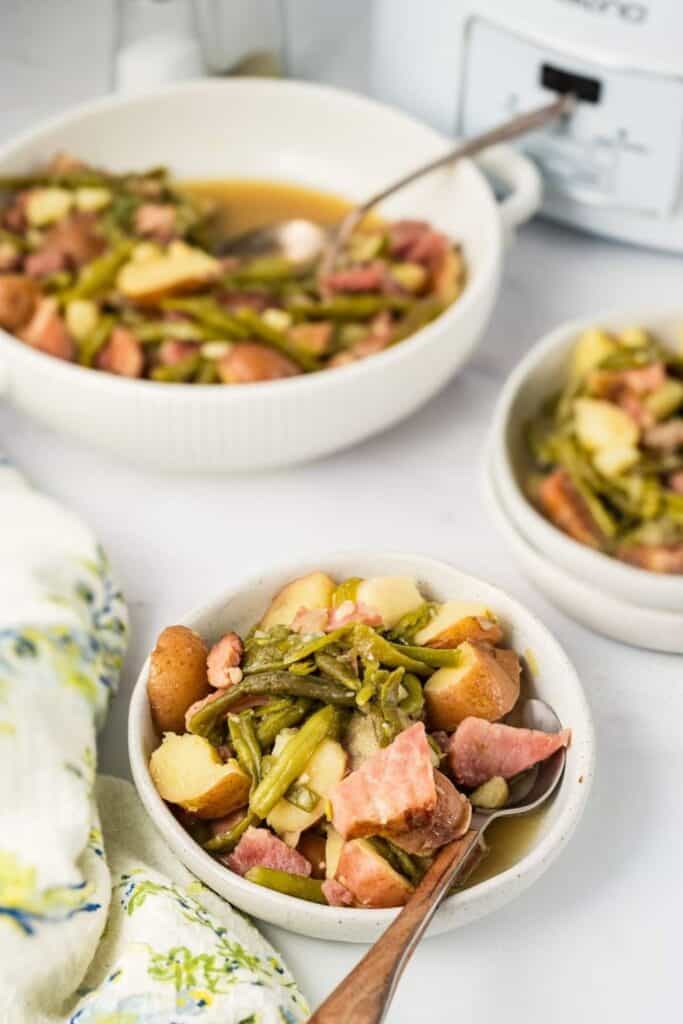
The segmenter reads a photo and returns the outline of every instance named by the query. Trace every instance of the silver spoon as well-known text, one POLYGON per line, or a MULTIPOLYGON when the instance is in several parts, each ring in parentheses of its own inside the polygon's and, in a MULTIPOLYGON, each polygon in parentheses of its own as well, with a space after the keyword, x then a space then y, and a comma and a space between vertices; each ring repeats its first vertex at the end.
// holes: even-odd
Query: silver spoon
POLYGON ((400 189, 435 169, 451 163, 462 157, 474 155, 495 144, 512 139, 539 128, 553 120, 569 114, 573 111, 576 102, 574 95, 566 94, 543 106, 517 116, 495 127, 460 143, 453 149, 410 172, 350 210, 337 225, 326 227, 306 219, 295 219, 278 222, 245 233, 225 241, 220 248, 221 255, 253 258, 267 254, 283 256, 296 264, 306 265, 315 262, 322 256, 321 272, 326 273, 335 266, 341 248, 370 209, 400 189))
MULTIPOLYGON (((556 789, 562 777, 565 765, 565 750, 561 749, 539 765, 537 771, 525 773, 517 787, 512 787, 510 802, 504 809, 493 811, 474 810, 469 831, 460 839, 453 841, 438 852, 430 868, 401 912, 363 958, 310 1018, 309 1024, 380 1024, 388 1008, 402 973, 444 896, 455 882, 486 829, 494 820, 528 813, 542 805, 556 789)), ((554 733, 560 731, 561 725, 553 709, 540 699, 529 699, 522 708, 521 723, 526 727, 554 733)))

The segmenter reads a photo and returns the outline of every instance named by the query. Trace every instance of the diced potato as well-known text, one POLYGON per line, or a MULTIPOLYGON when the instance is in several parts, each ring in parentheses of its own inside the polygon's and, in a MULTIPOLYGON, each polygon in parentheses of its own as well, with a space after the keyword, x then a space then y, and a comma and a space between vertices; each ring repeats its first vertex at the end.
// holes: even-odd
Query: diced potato
POLYGON ((173 241, 161 256, 153 260, 143 261, 132 259, 121 268, 117 280, 117 286, 124 296, 140 303, 152 303, 168 295, 191 290, 216 278, 220 272, 220 262, 199 249, 188 245, 181 241, 173 241))
POLYGON ((638 448, 632 445, 620 445, 600 449, 593 454, 593 462, 598 471, 607 477, 616 477, 636 464, 640 458, 640 452, 638 448))
POLYGON ((292 324, 292 316, 286 311, 278 308, 272 307, 264 310, 261 318, 266 325, 280 331, 285 332, 292 324))
POLYGON ((648 332, 643 327, 631 326, 619 332, 619 340, 622 345, 631 348, 640 348, 645 346, 650 342, 651 338, 648 332))
POLYGON ((223 763, 216 749, 205 738, 188 733, 181 735, 167 732, 164 736, 161 746, 154 751, 150 760, 150 774, 161 797, 168 802, 176 804, 204 819, 220 818, 247 803, 251 782, 250 776, 243 772, 235 760, 223 763))
POLYGON ((185 731, 185 713, 191 705, 207 696, 211 690, 207 675, 207 649, 199 634, 185 626, 175 625, 163 630, 150 657, 150 665, 147 686, 148 695, 153 719, 160 732, 174 732, 181 733, 185 731))
POLYGON ((334 581, 325 573, 318 571, 296 579, 287 584, 273 599, 260 624, 261 629, 267 630, 277 625, 290 625, 300 608, 310 609, 330 607, 335 586, 334 581))
POLYGON ((427 710, 431 728, 453 731, 461 721, 470 716, 496 721, 512 710, 519 697, 519 681, 513 678, 490 650, 481 645, 465 642, 457 648, 461 655, 461 663, 458 667, 438 669, 430 678, 424 689, 427 710))
POLYGON ((500 776, 495 776, 483 783, 472 792, 469 797, 470 802, 474 807, 489 810, 499 809, 505 806, 509 797, 509 789, 506 779, 500 776))
POLYGON ((666 419, 674 413, 683 403, 683 384, 680 380, 671 378, 646 397, 645 404, 649 412, 658 420, 666 419))
POLYGON ((442 604, 430 622, 415 635, 415 644, 437 648, 452 648, 467 640, 486 641, 496 645, 502 638, 502 631, 489 607, 480 603, 453 600, 442 604))
POLYGON ((464 279, 464 266, 462 254, 454 249, 448 249, 439 268, 432 275, 432 280, 435 296, 445 304, 453 303, 462 290, 464 279))
POLYGON ((403 616, 424 604, 424 600, 413 578, 394 576, 368 578, 360 583, 357 590, 357 600, 377 611, 381 616, 385 627, 392 628, 403 616))
POLYGON ((327 878, 334 878, 336 874, 339 861, 344 844, 344 840, 330 822, 326 827, 325 865, 326 875, 327 878))
POLYGON ((200 346, 200 352, 203 358, 213 360, 220 359, 229 354, 233 347, 233 343, 228 341, 207 341, 200 346))
POLYGON ((26 205, 26 214, 29 224, 33 227, 42 227, 62 219, 71 210, 74 200, 73 193, 66 189, 51 186, 33 189, 30 193, 26 205))
POLYGON ((93 330, 97 324, 99 317, 99 312, 97 304, 91 300, 85 299, 75 299, 67 304, 65 314, 66 326, 72 337, 78 341, 83 341, 93 330))
POLYGON ((588 372, 596 367, 606 358, 618 350, 618 344, 611 336, 604 331, 594 328, 583 332, 579 338, 573 353, 572 362, 573 374, 581 380, 588 372))
POLYGON ((163 257, 163 249, 156 243, 149 241, 144 241, 136 244, 131 253, 131 261, 135 263, 145 263, 152 262, 163 257))
POLYGON ((75 194, 75 202, 76 206, 80 211, 88 213, 96 213, 106 208, 112 202, 112 195, 111 190, 105 187, 96 187, 92 186, 77 188, 75 194))
POLYGON ((590 451, 613 447, 634 446, 638 443, 639 432, 636 423, 619 407, 608 401, 588 398, 579 398, 574 401, 573 406, 575 417, 575 430, 580 443, 590 451))
POLYGON ((412 891, 410 883, 387 862, 366 839, 357 839, 344 843, 338 863, 336 877, 353 895, 356 902, 366 907, 381 908, 400 906, 406 903, 412 891))
POLYGON ((312 811, 305 811, 283 798, 273 808, 267 818, 267 822, 278 834, 295 833, 299 834, 309 828, 323 816, 325 807, 325 800, 335 785, 343 778, 346 768, 346 754, 339 742, 327 738, 321 743, 307 764, 305 770, 297 781, 307 786, 321 797, 312 811))
POLYGON ((427 277, 427 272, 424 266, 418 263, 408 262, 400 262, 392 265, 391 270, 391 276, 398 282, 401 287, 414 294, 418 293, 424 288, 427 277))

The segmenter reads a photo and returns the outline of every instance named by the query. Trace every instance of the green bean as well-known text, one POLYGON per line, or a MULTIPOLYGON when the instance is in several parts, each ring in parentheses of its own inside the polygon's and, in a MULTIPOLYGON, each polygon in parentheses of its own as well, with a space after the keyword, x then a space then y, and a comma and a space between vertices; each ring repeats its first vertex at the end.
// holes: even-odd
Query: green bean
POLYGON ((336 643, 348 635, 348 631, 347 627, 342 627, 326 634, 314 637, 309 640, 296 639, 290 649, 285 651, 283 658, 284 665, 289 666, 300 660, 306 659, 311 655, 316 653, 336 643))
POLYGON ((248 711, 238 715, 228 714, 228 726, 231 743, 235 751, 238 762, 245 772, 251 776, 253 786, 257 785, 261 776, 261 750, 253 721, 253 714, 248 711))
POLYGON ((369 841, 376 851, 399 873, 405 876, 412 884, 417 884, 424 873, 416 864, 410 855, 385 837, 374 836, 369 841))
POLYGON ((150 375, 156 381, 172 383, 181 383, 190 381, 194 376, 199 368, 200 364, 200 356, 198 352, 189 354, 177 362, 169 365, 160 365, 153 368, 150 375))
POLYGON ((364 658, 375 661, 392 668, 402 667, 420 676, 426 676, 431 674, 429 667, 423 660, 418 660, 405 654, 401 645, 396 645, 383 638, 370 627, 364 624, 356 623, 351 628, 352 642, 354 647, 364 658))
POLYGON ((101 316, 93 329, 82 342, 78 345, 78 361, 81 366, 92 367, 97 356, 106 343, 115 323, 115 317, 111 316, 101 316))
POLYGON ((337 712, 333 706, 327 705, 313 714, 288 741, 272 768, 264 776, 250 797, 250 810, 261 818, 265 818, 281 797, 283 797, 291 785, 303 772, 312 755, 325 738, 338 727, 337 712))
POLYGON ((456 667, 460 664, 461 658, 460 654, 457 649, 441 649, 409 645, 405 644, 396 644, 396 648, 413 659, 422 662, 429 667, 434 669, 442 667, 456 667))
MULTIPOLYGON (((332 605, 335 609, 347 600, 356 601, 359 586, 364 581, 359 577, 352 577, 346 579, 336 587, 332 595, 332 605)), ((363 330, 364 335, 368 332, 365 326, 363 330)))
POLYGON ((288 666, 288 671, 293 674, 300 676, 306 676, 312 674, 316 668, 316 662, 312 659, 305 659, 307 660, 298 661, 288 666))
POLYGON ((313 810, 320 800, 320 796, 309 787, 301 783, 294 782, 289 788, 285 794, 285 799, 292 804, 305 812, 309 812, 313 810))
POLYGON ((212 853, 228 853, 236 846, 242 836, 249 826, 257 824, 258 818, 250 813, 246 813, 244 817, 237 822, 235 826, 227 832, 214 837, 204 844, 204 849, 212 853))
POLYGON ((351 707, 354 703, 354 694, 347 689, 317 677, 298 677, 288 672, 272 671, 245 677, 240 683, 232 687, 218 698, 196 712, 189 722, 189 731, 201 735, 210 734, 216 722, 226 714, 235 703, 247 695, 282 695, 306 698, 341 707, 351 707))
POLYGON ((394 345, 415 333, 435 319, 443 312, 445 305, 441 300, 433 296, 429 296, 415 302, 407 311, 398 323, 392 336, 391 345, 394 345))
POLYGON ((327 300, 317 302, 309 300, 305 301, 299 299, 291 300, 287 305, 288 310, 298 319, 366 320, 383 310, 405 311, 415 301, 398 295, 383 295, 372 293, 358 293, 353 295, 337 295, 327 300))
POLYGON ((0 243, 8 243, 12 245, 20 252, 25 251, 28 247, 27 241, 20 235, 9 231, 3 228, 0 228, 0 243))
POLYGON ((236 316, 224 309, 212 299, 203 297, 193 298, 170 298, 161 302, 162 309, 178 310, 188 313, 196 319, 200 325, 214 332, 214 336, 230 340, 248 339, 249 331, 237 320, 236 316))
POLYGON ((195 383, 205 385, 219 383, 220 379, 219 374, 214 361, 209 359, 201 359, 198 371, 195 377, 195 383))
POLYGON ((75 284, 64 297, 65 302, 80 298, 89 298, 100 292, 107 290, 115 281, 119 269, 128 258, 134 246, 133 240, 126 239, 114 245, 101 256, 84 266, 75 284))
POLYGON ((62 173, 52 173, 47 170, 27 175, 11 175, 0 177, 0 191, 11 191, 43 186, 55 186, 67 188, 96 187, 120 187, 151 179, 167 177, 166 167, 155 167, 145 172, 138 173, 112 174, 96 168, 85 167, 81 169, 62 173))
POLYGON ((250 869, 245 875, 246 879, 260 886, 266 887, 281 893, 311 902, 322 904, 327 903, 322 891, 322 881, 289 873, 284 871, 258 866, 250 869))
POLYGON ((325 653, 321 651, 315 654, 315 663, 322 674, 343 685, 356 692, 360 687, 360 682, 357 676, 348 665, 331 655, 325 653))
POLYGON ((405 713, 409 715, 415 715, 420 713, 424 704, 424 695, 422 685, 418 677, 411 673, 405 673, 401 681, 401 685, 405 689, 406 694, 399 702, 399 708, 405 713))
POLYGON ((413 641, 416 634, 428 625, 434 616, 438 607, 435 602, 425 602, 416 609, 403 615, 388 634, 388 638, 393 641, 400 641, 407 644, 413 641))
POLYGON ((143 344, 160 342, 170 338, 186 342, 210 340, 210 332, 197 323, 184 320, 173 321, 169 320, 161 320, 159 321, 145 321, 132 324, 131 327, 137 338, 143 344))
POLYGON ((252 261, 238 268, 229 275, 228 281, 242 285, 278 282, 297 278, 306 272, 306 268, 282 257, 263 257, 252 261))
POLYGON ((305 371, 313 371, 320 368, 320 361, 303 347, 296 344, 289 339, 286 333, 269 325, 255 312, 251 309, 242 308, 236 311, 234 315, 238 323, 252 335, 268 344, 289 358, 305 371))

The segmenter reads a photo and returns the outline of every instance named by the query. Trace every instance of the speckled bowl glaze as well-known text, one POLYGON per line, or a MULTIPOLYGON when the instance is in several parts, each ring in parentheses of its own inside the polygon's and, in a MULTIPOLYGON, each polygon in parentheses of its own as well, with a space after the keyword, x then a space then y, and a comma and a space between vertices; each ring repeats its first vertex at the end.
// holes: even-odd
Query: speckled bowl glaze
MULTIPOLYGON (((589 795, 594 767, 594 731, 589 708, 577 674, 557 641, 537 618, 504 592, 485 582, 465 574, 444 563, 420 556, 395 554, 341 553, 322 559, 296 561, 264 572, 233 587, 180 621, 198 630, 209 643, 229 629, 245 630, 261 616, 274 593, 292 578, 320 568, 339 579, 355 575, 409 575, 415 578, 425 593, 436 600, 467 599, 488 603, 498 614, 510 643, 520 652, 532 651, 534 668, 529 690, 553 706, 563 724, 573 729, 566 770, 559 791, 541 821, 532 846, 516 865, 492 878, 446 899, 435 917, 429 934, 439 934, 475 920, 516 898, 551 865, 575 830, 589 795)), ((149 661, 145 661, 137 681, 129 710, 129 752, 134 782, 151 818, 176 855, 197 877, 236 906, 258 918, 305 935, 337 941, 373 942, 396 915, 396 911, 335 908, 311 904, 258 887, 226 869, 190 838, 158 795, 148 771, 149 757, 160 741, 152 724, 146 692, 149 661)))

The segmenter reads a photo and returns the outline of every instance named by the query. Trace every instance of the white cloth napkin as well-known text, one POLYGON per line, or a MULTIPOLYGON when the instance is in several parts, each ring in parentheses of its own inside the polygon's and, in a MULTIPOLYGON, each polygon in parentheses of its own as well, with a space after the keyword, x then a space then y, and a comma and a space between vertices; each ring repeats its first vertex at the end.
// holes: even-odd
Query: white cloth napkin
POLYGON ((198 883, 173 856, 149 822, 132 787, 119 779, 96 779, 95 737, 115 689, 126 644, 127 618, 124 601, 112 579, 105 555, 88 530, 56 503, 28 487, 19 473, 0 457, 0 1024, 277 1024, 296 1024, 309 1016, 306 1003, 279 957, 241 915, 198 883))

